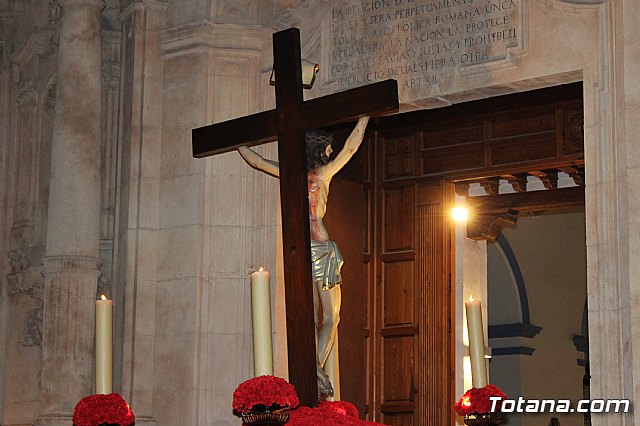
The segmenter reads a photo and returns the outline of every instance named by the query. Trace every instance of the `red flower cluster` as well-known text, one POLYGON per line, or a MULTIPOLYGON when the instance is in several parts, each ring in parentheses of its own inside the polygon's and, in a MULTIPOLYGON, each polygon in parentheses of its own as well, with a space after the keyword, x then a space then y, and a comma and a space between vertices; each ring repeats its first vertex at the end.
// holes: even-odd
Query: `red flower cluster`
POLYGON ((332 426, 336 425, 353 426, 369 426, 380 425, 379 423, 375 423, 359 419, 359 413, 357 409, 353 404, 343 401, 337 401, 333 402, 322 402, 317 408, 301 407, 290 412, 290 419, 287 425, 292 426, 312 426, 323 425, 332 426))
POLYGON ((332 411, 345 416, 359 417, 359 412, 355 405, 349 402, 345 401, 324 401, 319 404, 318 408, 332 411))
POLYGON ((502 398, 495 404, 498 412, 501 408, 502 400, 506 399, 506 396, 496 385, 489 384, 482 388, 471 388, 465 393, 455 405, 455 410, 458 415, 463 416, 476 413, 490 413, 493 402, 489 398, 493 396, 502 398))
POLYGON ((268 407, 276 405, 282 407, 288 406, 293 409, 299 405, 299 401, 293 385, 281 378, 268 375, 264 375, 246 381, 240 384, 233 394, 233 408, 239 412, 250 412, 253 406, 262 405, 268 407))
POLYGON ((75 407, 73 418, 73 426, 97 426, 105 424, 109 425, 126 426, 134 425, 135 419, 130 407, 122 397, 115 392, 110 394, 100 394, 88 396, 80 400, 75 407))

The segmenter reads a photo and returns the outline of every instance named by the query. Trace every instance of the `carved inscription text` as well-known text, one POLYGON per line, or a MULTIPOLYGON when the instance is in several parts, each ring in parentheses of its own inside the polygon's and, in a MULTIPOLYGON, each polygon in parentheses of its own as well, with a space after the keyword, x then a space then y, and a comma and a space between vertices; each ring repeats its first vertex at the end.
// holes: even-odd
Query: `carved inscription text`
POLYGON ((506 57, 508 48, 520 45, 522 29, 522 0, 363 0, 334 1, 331 12, 332 26, 331 75, 339 91, 390 78, 397 78, 401 92, 418 92, 424 95, 434 92, 439 85, 441 91, 450 86, 461 70, 471 70, 506 57))

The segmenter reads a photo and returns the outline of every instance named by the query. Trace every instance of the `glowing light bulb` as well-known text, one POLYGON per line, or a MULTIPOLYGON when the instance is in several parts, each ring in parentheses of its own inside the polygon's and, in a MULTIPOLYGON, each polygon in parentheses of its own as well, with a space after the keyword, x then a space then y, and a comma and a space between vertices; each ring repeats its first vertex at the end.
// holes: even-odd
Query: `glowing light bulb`
POLYGON ((467 208, 463 207, 454 207, 451 212, 453 220, 457 223, 461 222, 465 222, 468 220, 468 216, 469 212, 467 208))

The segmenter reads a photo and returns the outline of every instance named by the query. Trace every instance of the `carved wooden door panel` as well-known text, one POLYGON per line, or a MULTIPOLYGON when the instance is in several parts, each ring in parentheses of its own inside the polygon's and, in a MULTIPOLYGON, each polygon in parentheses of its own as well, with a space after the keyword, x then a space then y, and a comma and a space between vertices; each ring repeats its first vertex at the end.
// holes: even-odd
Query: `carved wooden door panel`
POLYGON ((416 135, 409 135, 384 138, 379 134, 375 156, 377 161, 369 160, 375 170, 372 188, 369 195, 374 226, 370 227, 373 255, 369 267, 370 280, 368 325, 370 330, 368 363, 375 376, 369 382, 370 417, 390 425, 451 425, 451 351, 450 322, 451 304, 449 270, 448 230, 445 225, 443 213, 443 193, 441 180, 421 181, 416 179, 416 135))

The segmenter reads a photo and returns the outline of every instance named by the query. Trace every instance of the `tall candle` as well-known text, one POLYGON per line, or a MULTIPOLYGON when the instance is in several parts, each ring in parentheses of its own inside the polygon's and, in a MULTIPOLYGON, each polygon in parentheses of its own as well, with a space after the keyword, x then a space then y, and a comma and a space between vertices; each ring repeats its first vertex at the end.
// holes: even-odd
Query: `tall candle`
POLYGON ((107 299, 103 294, 100 299, 96 300, 96 321, 95 344, 96 344, 95 361, 96 372, 95 376, 96 394, 108 394, 112 393, 112 318, 113 308, 112 301, 107 299))
POLYGON ((254 356, 254 370, 255 376, 266 375, 273 375, 272 331, 271 320, 271 308, 270 295, 269 272, 261 269, 250 274, 252 301, 253 346, 254 356))
POLYGON ((471 298, 465 304, 469 342, 469 349, 472 378, 472 383, 473 387, 478 388, 483 387, 487 385, 487 376, 485 356, 484 345, 484 339, 482 315, 481 304, 479 300, 474 300, 471 298))

